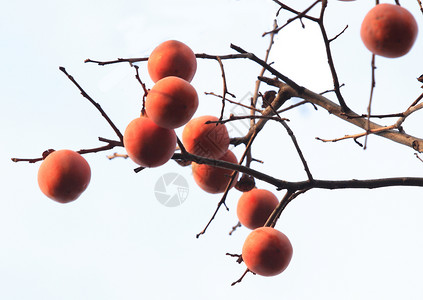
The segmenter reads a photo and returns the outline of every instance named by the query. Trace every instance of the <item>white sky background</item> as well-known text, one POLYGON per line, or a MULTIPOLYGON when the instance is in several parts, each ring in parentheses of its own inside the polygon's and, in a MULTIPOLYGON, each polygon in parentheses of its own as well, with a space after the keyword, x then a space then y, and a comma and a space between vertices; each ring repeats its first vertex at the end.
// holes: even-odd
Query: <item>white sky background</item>
MULTIPOLYGON (((249 230, 242 228, 229 237, 228 232, 236 222, 235 208, 240 192, 232 191, 227 202, 230 211, 221 210, 206 234, 199 239, 194 238, 210 218, 220 197, 207 194, 194 185, 189 168, 181 168, 174 162, 136 174, 131 171, 137 166, 129 160, 108 161, 105 153, 85 155, 93 170, 89 189, 76 201, 63 206, 48 199, 39 191, 36 179, 38 164, 12 163, 10 157, 37 157, 48 148, 69 148, 75 150, 99 146, 98 137, 114 138, 114 133, 98 113, 59 70, 63 65, 105 110, 121 130, 139 114, 142 90, 134 78, 134 70, 125 64, 100 67, 93 64, 83 64, 86 58, 106 60, 122 57, 145 57, 159 43, 168 39, 178 39, 188 44, 196 53, 223 54, 233 53, 229 45, 234 43, 263 57, 269 41, 260 34, 270 29, 278 7, 271 1, 242 1, 228 0, 202 1, 63 1, 26 1, 3 2, 0 17, 1 146, 0 155, 2 198, 0 202, 0 299, 10 300, 97 299, 251 299, 275 297, 285 299, 421 299, 423 271, 422 205, 420 188, 390 188, 373 190, 313 191, 299 197, 287 207, 276 227, 289 236, 294 248, 294 256, 288 269, 278 277, 266 278, 249 274, 240 285, 230 286, 246 269, 224 253, 239 253, 249 230), (154 183, 164 174, 175 171, 188 179, 190 187, 188 199, 180 207, 166 208, 154 198, 154 183)), ((316 112, 308 105, 286 115, 315 177, 321 179, 338 179, 422 176, 423 164, 415 158, 413 150, 377 137, 370 137, 365 152, 352 141, 323 144, 314 137, 333 138, 361 131, 357 127, 345 124, 321 109, 316 112)), ((362 44, 359 35, 360 23, 373 1, 342 2, 331 0, 327 10, 328 33, 333 37, 349 24, 346 33, 333 43, 334 57, 346 101, 356 112, 365 113, 369 96, 371 55, 362 44)), ((271 59, 277 69, 300 84, 317 92, 333 88, 320 38, 314 24, 306 22, 306 30, 295 22, 276 37, 271 59)), ((421 34, 409 55, 396 59, 377 58, 377 81, 373 109, 373 113, 390 113, 402 111, 421 93, 420 84, 414 79, 423 73, 421 34)), ((269 124, 256 141, 253 151, 255 157, 265 162, 254 167, 282 179, 303 181, 306 176, 288 136, 279 124, 269 124)), ((221 71, 215 61, 198 60, 198 72, 193 82, 200 96, 198 115, 220 113, 220 101, 202 92, 222 93, 221 71)), ((240 99, 252 92, 259 67, 247 60, 225 62, 229 90, 240 99)), ((421 136, 420 113, 404 123, 406 131, 421 136)), ((421 29, 423 24, 416 1, 402 1, 416 17, 421 29)), ((301 10, 313 1, 291 1, 284 2, 301 10)), ((142 79, 151 87, 144 63, 139 63, 142 79)), ((257 187, 273 189, 263 182, 257 182, 257 187)), ((228 127, 234 136, 236 128, 228 127)), ((244 149, 235 149, 239 156, 244 149)), ((279 198, 284 194, 275 191, 279 198)))

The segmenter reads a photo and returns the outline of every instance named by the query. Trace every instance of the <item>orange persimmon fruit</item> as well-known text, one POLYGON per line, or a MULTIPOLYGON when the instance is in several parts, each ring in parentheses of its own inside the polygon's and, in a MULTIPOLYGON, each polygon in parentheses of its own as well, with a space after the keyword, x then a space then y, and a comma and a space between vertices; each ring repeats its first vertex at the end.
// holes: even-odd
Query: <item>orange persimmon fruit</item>
POLYGON ((187 151, 193 154, 205 157, 218 159, 220 157, 225 154, 229 146, 229 135, 226 126, 223 124, 210 123, 206 124, 207 121, 218 121, 218 118, 210 115, 205 115, 190 120, 184 127, 182 135, 182 141, 187 151))
POLYGON ((128 155, 133 161, 141 166, 148 167, 157 167, 167 163, 173 155, 176 148, 176 135, 174 130, 160 127, 151 120, 150 118, 142 116, 131 121, 126 128, 124 135, 124 146, 128 155))
POLYGON ((91 178, 91 170, 87 161, 78 153, 71 150, 64 149, 51 152, 43 161, 40 166, 38 172, 38 183, 41 190, 47 197, 60 203, 67 203, 75 200, 86 190, 91 178))
POLYGON ((398 5, 383 3, 375 6, 369 11, 362 22, 360 33, 364 45, 373 53, 380 56, 391 58, 396 58, 404 55, 408 53, 412 47, 416 39, 418 31, 418 27, 416 21, 411 13, 406 9, 398 5))
POLYGON ((153 81, 156 82, 162 78, 169 76, 176 76, 186 80, 186 81, 191 82, 195 74, 197 67, 197 61, 194 52, 185 44, 176 40, 169 40, 160 44, 153 50, 148 59, 147 67, 150 76, 153 81))
POLYGON ((293 253, 292 245, 286 235, 279 231, 271 227, 259 227, 251 232, 247 237, 243 245, 242 252, 242 258, 249 270, 259 275, 266 276, 274 276, 279 274, 285 270, 290 263, 293 253))
POLYGON ((198 96, 194 87, 187 81, 175 76, 169 76, 158 80, 148 93, 146 98, 145 107, 148 117, 159 126, 170 129, 174 129, 185 125, 192 117, 196 111, 198 106, 198 96))
MULTIPOLYGON (((193 161, 192 166, 192 171, 194 179, 198 186, 205 191, 209 193, 215 194, 224 192, 231 179, 232 170, 210 165, 194 163, 193 161)), ((227 152, 218 160, 226 161, 234 164, 238 164, 237 158, 231 150, 227 150, 227 152)), ((238 177, 238 172, 230 187, 231 188, 235 185, 238 177)))
POLYGON ((264 226, 266 221, 273 211, 277 206, 279 202, 277 197, 271 192, 267 190, 255 188, 251 190, 243 193, 238 201, 237 208, 237 215, 239 220, 241 224, 250 229, 255 229, 264 226))

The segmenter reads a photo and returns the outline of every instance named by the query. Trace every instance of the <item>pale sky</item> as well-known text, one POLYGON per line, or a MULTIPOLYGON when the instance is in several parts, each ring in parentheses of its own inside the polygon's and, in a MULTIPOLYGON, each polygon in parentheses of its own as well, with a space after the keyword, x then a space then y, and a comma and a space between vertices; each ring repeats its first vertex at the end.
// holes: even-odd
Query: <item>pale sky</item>
MULTIPOLYGON (((294 249, 293 259, 286 271, 276 277, 262 277, 249 274, 235 287, 229 285, 241 276, 246 268, 224 253, 240 253, 248 229, 240 228, 230 237, 227 232, 237 223, 236 204, 241 192, 231 190, 227 203, 230 211, 221 210, 204 236, 196 238, 213 213, 220 196, 208 194, 196 186, 189 167, 182 168, 172 161, 161 167, 134 173, 135 164, 129 160, 117 159, 110 161, 105 156, 114 152, 125 153, 123 148, 85 156, 92 168, 92 179, 87 191, 74 202, 63 205, 46 198, 39 190, 36 178, 39 164, 12 163, 10 157, 36 158, 48 148, 76 150, 101 146, 98 137, 115 139, 113 131, 94 108, 59 70, 62 65, 105 110, 121 130, 139 113, 142 90, 134 77, 134 69, 125 64, 105 66, 84 63, 85 59, 109 60, 121 57, 146 57, 162 40, 175 39, 183 41, 197 53, 231 54, 231 42, 263 58, 269 40, 261 34, 271 29, 278 6, 271 0, 161 1, 24 1, 4 2, 0 13, 1 83, 0 138, 2 198, 0 210, 0 299, 10 300, 225 299, 261 299, 273 297, 287 299, 422 299, 423 252, 421 188, 390 188, 371 190, 313 190, 299 197, 289 205, 276 226, 289 237, 294 249), (173 172, 186 179, 189 186, 186 201, 177 207, 165 207, 155 198, 154 187, 161 176, 173 172)), ((359 128, 342 122, 322 109, 316 111, 310 106, 305 106, 286 115, 316 179, 361 179, 423 175, 423 165, 411 149, 371 135, 365 152, 352 141, 324 144, 314 137, 334 138, 361 132, 359 128)), ((359 33, 360 23, 373 1, 344 2, 332 0, 328 5, 326 22, 330 37, 338 34, 348 24, 349 28, 333 45, 334 57, 346 102, 358 113, 366 113, 370 87, 370 54, 360 41, 359 33)), ((279 71, 317 93, 333 88, 316 24, 305 22, 305 30, 295 21, 276 37, 270 60, 279 71)), ((415 78, 423 74, 423 43, 420 35, 409 55, 396 59, 377 58, 376 86, 373 111, 378 114, 399 112, 406 109, 422 91, 415 78)), ((269 124, 255 141, 253 155, 265 162, 252 167, 284 180, 305 180, 306 175, 288 136, 279 124, 269 124)), ((221 71, 215 61, 199 60, 197 74, 192 82, 201 98, 196 116, 220 113, 220 100, 203 92, 222 93, 221 71)), ((229 91, 246 102, 253 89, 260 68, 249 60, 224 61, 229 91)), ((422 137, 419 112, 404 123, 405 131, 422 137)), ((415 16, 421 29, 423 18, 416 1, 402 1, 415 16)), ((244 130, 245 123, 227 125, 231 135, 235 136, 244 130)), ((311 3, 291 0, 283 2, 301 11, 311 3)), ((258 180, 257 187, 270 189, 281 199, 284 193, 258 180)), ((151 87, 145 63, 139 63, 141 77, 151 87)), ((293 15, 284 12, 278 20, 280 24, 293 15)), ((243 113, 242 109, 228 107, 227 113, 243 113)), ((239 157, 243 150, 239 147, 233 150, 239 157)), ((388 125, 390 120, 377 120, 388 125)))

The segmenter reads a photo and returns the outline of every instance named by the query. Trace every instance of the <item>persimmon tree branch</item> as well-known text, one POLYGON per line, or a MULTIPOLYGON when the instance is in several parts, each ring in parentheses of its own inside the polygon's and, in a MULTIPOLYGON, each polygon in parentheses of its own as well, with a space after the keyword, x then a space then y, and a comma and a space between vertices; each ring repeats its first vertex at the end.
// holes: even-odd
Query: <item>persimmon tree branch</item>
MULTIPOLYGON (((280 5, 280 10, 278 10, 278 12, 283 9, 292 13, 296 15, 296 16, 290 19, 283 25, 268 32, 266 32, 262 35, 264 36, 268 34, 273 34, 277 33, 291 23, 297 19, 301 21, 302 18, 311 19, 309 20, 314 20, 316 19, 312 17, 307 15, 308 12, 320 2, 322 1, 320 0, 315 1, 312 5, 311 5, 303 11, 301 12, 294 9, 277 0, 272 0, 279 5, 280 5)), ((304 27, 304 24, 301 25, 304 27)))
MULTIPOLYGON (((367 110, 367 121, 366 132, 369 133, 370 133, 370 120, 372 103, 373 99, 374 91, 376 85, 375 72, 376 68, 375 59, 375 54, 372 54, 371 65, 371 85, 369 102, 367 110)), ((367 145, 367 143, 368 133, 365 137, 364 149, 366 149, 367 145)))
POLYGON ((97 109, 112 128, 118 137, 120 141, 123 141, 123 136, 122 134, 106 113, 102 108, 99 103, 98 103, 92 99, 78 83, 74 78, 73 76, 68 73, 64 67, 58 67, 79 90, 84 98, 85 98, 97 109))
MULTIPOLYGON (((219 210, 222 205, 225 205, 227 209, 226 202, 225 202, 230 189, 233 183, 238 172, 238 170, 232 170, 234 171, 231 175, 231 177, 228 183, 221 199, 218 204, 216 209, 209 221, 205 227, 200 233, 195 236, 198 238, 205 233, 207 229, 210 225, 212 221, 213 221, 219 210)), ((257 133, 250 137, 248 144, 247 144, 243 154, 239 161, 238 165, 242 165, 243 162, 249 152, 249 150, 255 139, 257 135, 257 133)), ((187 152, 184 153, 187 154, 187 152)))
POLYGON ((254 54, 246 51, 240 47, 233 44, 231 44, 231 48, 240 53, 243 55, 242 58, 246 58, 255 62, 260 65, 268 71, 294 89, 297 93, 301 94, 304 88, 303 87, 299 85, 291 79, 278 71, 264 61, 260 59, 254 54))
POLYGON ((255 132, 260 132, 266 123, 270 119, 265 117, 274 116, 276 111, 290 98, 290 94, 286 93, 286 89, 282 87, 276 95, 276 96, 272 102, 262 113, 263 118, 262 118, 256 123, 251 126, 248 132, 245 136, 231 139, 231 143, 236 146, 242 143, 246 143, 255 132))
POLYGON ((271 120, 279 122, 284 121, 289 121, 289 119, 272 116, 256 115, 234 116, 236 115, 231 114, 229 118, 218 121, 207 121, 206 124, 216 123, 221 124, 226 124, 226 123, 240 120, 251 119, 264 119, 271 120))
POLYGON ((234 95, 228 91, 226 77, 225 73, 224 66, 220 57, 218 55, 216 58, 219 64, 221 71, 222 80, 223 82, 222 87, 223 91, 222 96, 222 104, 221 113, 219 119, 220 120, 224 119, 223 118, 225 106, 226 95, 228 94, 235 98, 235 95, 234 95))
POLYGON ((423 6, 421 0, 417 0, 418 3, 421 11, 423 14, 423 6))
MULTIPOLYGON (((327 0, 319 0, 315 2, 308 8, 302 12, 297 11, 276 0, 273 1, 281 6, 281 8, 297 15, 297 16, 287 21, 285 25, 274 30, 273 32, 278 32, 291 22, 297 19, 305 18, 318 24, 322 36, 326 51, 327 58, 330 70, 332 75, 334 87, 333 91, 334 91, 336 95, 340 105, 343 111, 347 112, 350 110, 345 101, 341 93, 340 89, 340 85, 337 73, 335 67, 331 49, 330 44, 342 34, 346 30, 348 26, 347 26, 337 35, 333 38, 329 39, 324 24, 324 16, 327 5, 327 0), (321 1, 322 5, 319 16, 318 18, 307 15, 308 12, 321 1)), ((285 81, 288 85, 292 85, 291 84, 278 76, 281 80, 285 81)))
MULTIPOLYGON (((301 94, 298 93, 284 83, 276 79, 261 77, 260 79, 271 85, 282 88, 284 86, 286 94, 290 97, 294 97, 303 99, 323 108, 331 114, 336 116, 341 119, 357 126, 365 130, 366 130, 368 124, 370 129, 371 130, 379 129, 385 127, 371 121, 368 122, 355 112, 351 111, 346 114, 339 105, 335 103, 323 96, 305 88, 301 94)), ((419 152, 423 152, 423 139, 415 137, 398 130, 387 130, 385 131, 377 132, 376 134, 385 138, 412 148, 413 149, 419 152)))
MULTIPOLYGON (((254 106, 249 106, 244 104, 237 101, 232 100, 227 98, 224 99, 224 100, 232 104, 246 108, 252 110, 256 110, 254 111, 262 113, 262 110, 252 107, 254 106)), ((223 101, 223 97, 220 95, 216 94, 213 92, 206 92, 203 94, 207 95, 211 95, 222 99, 223 101)))
POLYGON ((345 180, 321 180, 317 179, 300 181, 287 181, 280 179, 274 177, 249 167, 238 164, 234 164, 229 162, 212 159, 199 156, 186 152, 185 154, 179 153, 175 153, 172 158, 184 161, 192 161, 201 164, 205 164, 233 170, 250 175, 257 179, 268 183, 280 190, 284 189, 294 191, 309 189, 350 189, 370 189, 394 186, 418 186, 423 187, 423 178, 419 177, 405 177, 385 178, 361 180, 357 179, 345 180))
POLYGON ((343 111, 346 112, 350 111, 350 110, 345 101, 342 95, 340 90, 340 86, 338 76, 335 67, 334 63, 331 49, 330 44, 336 37, 330 40, 327 35, 326 29, 324 25, 324 15, 327 5, 327 1, 322 1, 322 6, 320 16, 316 21, 318 23, 322 36, 325 46, 327 58, 330 70, 332 75, 334 87, 334 91, 336 95, 340 105, 343 111))
POLYGON ((141 114, 144 115, 145 113, 145 102, 148 92, 148 90, 145 84, 141 79, 140 75, 139 74, 139 68, 137 65, 131 64, 131 66, 135 68, 136 72, 135 78, 140 84, 144 92, 142 99, 142 105, 141 114))
MULTIPOLYGON (((100 66, 104 66, 119 63, 127 63, 131 64, 139 62, 144 62, 148 61, 148 57, 143 57, 139 58, 117 58, 116 60, 102 61, 97 60, 87 59, 83 62, 88 63, 94 63, 100 66)), ((219 55, 212 55, 204 53, 199 53, 194 55, 198 58, 218 60, 218 56, 221 60, 230 59, 245 58, 244 56, 239 54, 219 55)))
MULTIPOLYGON (((121 141, 117 141, 106 139, 99 137, 99 140, 108 144, 103 146, 93 148, 77 150, 76 152, 82 155, 82 154, 95 153, 105 151, 112 149, 116 147, 123 147, 123 143, 121 141)), ((38 157, 36 158, 12 158, 10 159, 14 162, 22 162, 35 163, 44 159, 44 157, 38 157)), ((53 151, 51 148, 50 150, 46 150, 49 151, 53 151)))
POLYGON ((148 59, 148 57, 144 57, 142 58, 119 58, 115 60, 106 61, 102 61, 87 59, 83 62, 88 63, 94 63, 100 66, 103 66, 113 64, 126 62, 131 64, 134 63, 138 62, 147 61, 148 59))

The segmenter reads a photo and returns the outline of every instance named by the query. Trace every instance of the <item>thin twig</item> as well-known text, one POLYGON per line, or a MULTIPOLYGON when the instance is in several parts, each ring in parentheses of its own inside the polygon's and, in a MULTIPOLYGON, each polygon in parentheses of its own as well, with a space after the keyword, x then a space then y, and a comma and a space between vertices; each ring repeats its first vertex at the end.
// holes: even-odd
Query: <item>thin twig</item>
MULTIPOLYGON (((327 98, 305 88, 301 95, 296 93, 293 89, 289 88, 286 84, 276 79, 264 77, 260 79, 266 82, 266 83, 280 88, 285 87, 286 97, 296 97, 301 98, 323 108, 331 114, 340 118, 365 130, 368 122, 362 118, 357 118, 354 116, 361 116, 351 110, 347 115, 339 105, 333 102, 327 98)), ((382 131, 376 134, 378 135, 404 145, 410 147, 419 152, 423 152, 423 139, 407 134, 402 131, 382 131)), ((375 129, 385 127, 373 122, 370 122, 370 128, 375 129)))
POLYGON ((420 160, 422 163, 423 161, 423 159, 417 154, 419 153, 415 153, 416 158, 420 160))
MULTIPOLYGON (((366 131, 370 132, 370 123, 371 109, 374 91, 375 85, 376 87, 375 72, 376 68, 375 61, 375 54, 372 54, 371 67, 371 88, 369 102, 367 110, 368 115, 367 120, 366 127, 366 131)), ((367 141, 368 137, 366 134, 365 141, 363 148, 365 150, 367 147, 367 141)))
MULTIPOLYGON (((313 179, 313 177, 308 166, 308 164, 304 156, 296 138, 293 132, 286 122, 282 119, 280 115, 277 111, 278 107, 274 108, 271 102, 270 104, 269 102, 268 107, 272 113, 276 115, 278 117, 279 121, 285 129, 290 137, 298 154, 306 172, 309 179, 311 182, 313 179)), ((277 98, 282 97, 283 92, 281 88, 274 100, 275 103, 278 103, 277 105, 280 105, 277 100, 277 98)))
POLYGON ((296 15, 296 16, 292 18, 287 20, 287 22, 283 25, 268 32, 263 33, 262 37, 268 34, 273 34, 277 33, 291 23, 296 20, 300 20, 303 27, 304 29, 304 25, 302 22, 302 18, 310 19, 311 20, 315 20, 315 18, 307 15, 307 14, 314 6, 318 4, 321 0, 316 1, 302 12, 297 11, 286 5, 280 2, 280 1, 275 0, 273 1, 280 5, 282 9, 286 10, 296 15))
POLYGON ((59 68, 68 78, 80 91, 83 97, 87 99, 92 105, 94 105, 96 109, 100 112, 103 117, 108 123, 112 128, 116 134, 119 138, 120 141, 123 141, 123 136, 122 134, 116 126, 111 120, 106 113, 99 104, 92 99, 78 83, 74 78, 74 77, 69 74, 68 73, 64 67, 59 67, 59 68))
POLYGON ((380 115, 370 115, 366 114, 358 115, 349 115, 348 113, 344 113, 343 115, 350 119, 359 118, 365 119, 366 118, 377 118, 381 119, 385 118, 402 117, 403 113, 384 114, 380 115))
POLYGON ((248 269, 246 269, 246 270, 243 274, 239 279, 232 283, 231 282, 231 286, 237 285, 236 284, 241 282, 246 275, 247 273, 251 272, 252 274, 256 274, 254 273, 248 269))
MULTIPOLYGON (((208 228, 220 209, 221 206, 223 205, 227 206, 225 202, 229 191, 232 184, 233 183, 238 172, 239 171, 235 170, 234 171, 231 175, 230 181, 229 181, 222 197, 218 204, 216 209, 209 221, 201 232, 196 235, 197 238, 205 233, 208 228)), ((258 133, 257 131, 257 133, 252 135, 248 143, 240 160, 239 161, 238 165, 242 166, 241 165, 246 157, 249 150, 258 133)))
MULTIPOLYGON (((119 58, 115 60, 103 61, 87 59, 86 58, 85 63, 94 63, 98 65, 102 66, 119 63, 127 63, 131 64, 139 62, 144 62, 148 61, 148 57, 143 57, 141 58, 119 58)), ((211 55, 203 53, 198 53, 200 54, 195 54, 196 58, 208 59, 212 59, 217 60, 217 56, 218 57, 223 60, 224 59, 230 59, 245 58, 244 56, 239 54, 219 55, 211 55)))
MULTIPOLYGON (((255 108, 251 106, 245 105, 239 102, 231 100, 227 98, 225 100, 232 104, 240 106, 248 109, 252 109, 256 111, 257 112, 261 113, 262 111, 262 110, 255 108)), ((210 95, 223 99, 223 97, 212 92, 207 92, 203 93, 206 95, 210 95)))
POLYGON ((223 64, 221 59, 218 55, 217 57, 217 60, 219 64, 221 70, 221 74, 223 83, 222 104, 221 113, 219 119, 220 120, 224 119, 223 118, 224 111, 225 105, 226 94, 230 94, 231 96, 235 98, 236 97, 232 94, 228 92, 227 86, 226 77, 223 64))
POLYGON ((324 139, 316 137, 317 140, 324 142, 335 142, 348 139, 353 139, 355 140, 359 138, 364 136, 368 136, 370 134, 374 134, 379 133, 385 131, 387 131, 398 128, 395 126, 397 125, 392 125, 388 126, 375 129, 370 129, 362 133, 351 135, 345 135, 344 137, 333 139, 324 139))
POLYGON ((213 123, 220 124, 218 123, 223 124, 234 121, 248 119, 262 119, 273 120, 278 122, 285 121, 289 121, 289 119, 271 116, 258 115, 254 115, 238 116, 231 115, 229 118, 229 119, 214 121, 208 121, 204 124, 211 124, 213 123))
POLYGON ((268 71, 293 88, 298 94, 302 94, 304 87, 299 86, 298 84, 272 67, 264 61, 260 59, 255 55, 246 51, 240 47, 233 44, 231 44, 231 48, 244 55, 244 58, 247 58, 257 63, 263 67, 268 71))
POLYGON ((316 106, 312 103, 308 101, 304 100, 299 102, 295 104, 294 104, 282 109, 278 110, 277 113, 282 113, 290 110, 302 105, 307 104, 307 103, 312 105, 315 110, 318 110, 316 106))
MULTIPOLYGON (((279 90, 271 104, 266 107, 262 114, 264 116, 271 116, 275 115, 275 111, 281 107, 289 98, 291 98, 289 94, 285 92, 287 88, 282 87, 279 90)), ((231 139, 231 143, 235 145, 239 145, 239 144, 248 142, 251 136, 262 129, 268 120, 269 119, 263 118, 258 121, 258 122, 251 126, 248 132, 245 136, 231 139)), ((260 80, 264 77, 259 77, 260 80)))
POLYGON ((335 40, 345 32, 348 27, 348 25, 346 25, 344 29, 338 34, 334 37, 328 40, 329 43, 333 42, 335 40))
POLYGON ((142 81, 139 74, 139 68, 137 65, 131 64, 131 66, 135 68, 136 72, 136 73, 135 77, 140 84, 144 92, 142 99, 142 104, 141 115, 144 115, 145 113, 145 102, 148 92, 148 90, 146 86, 142 81))
MULTIPOLYGON (((99 137, 100 141, 108 143, 107 145, 88 149, 83 149, 75 151, 81 155, 85 154, 92 153, 97 153, 102 151, 106 151, 112 149, 116 147, 123 147, 123 143, 119 141, 117 141, 106 139, 99 137)), ((45 158, 43 157, 39 157, 37 158, 12 158, 10 159, 14 162, 22 162, 35 163, 43 160, 45 158)), ((51 149, 50 149, 49 151, 55 151, 51 149)))
POLYGON ((106 156, 109 160, 111 160, 117 158, 122 158, 127 159, 129 156, 126 154, 122 154, 115 152, 113 154, 106 156))
POLYGON ((332 75, 334 87, 334 91, 337 97, 339 103, 343 111, 346 112, 350 111, 350 110, 345 101, 341 93, 340 89, 340 85, 334 62, 332 55, 330 44, 331 40, 329 40, 324 23, 324 15, 326 7, 326 1, 322 1, 322 6, 320 16, 316 21, 318 24, 324 41, 327 57, 328 64, 332 75))
POLYGON ((418 3, 421 11, 423 14, 423 6, 421 0, 417 0, 418 3))
POLYGON ((275 214, 272 218, 272 216, 269 217, 269 226, 271 227, 275 227, 276 223, 280 217, 282 213, 290 202, 300 195, 308 191, 310 189, 305 189, 297 191, 294 193, 290 194, 288 198, 286 198, 286 200, 282 200, 281 203, 279 203, 280 207, 275 208, 276 212, 275 214), (282 201, 284 202, 283 204, 282 201))
POLYGON ((243 226, 241 224, 238 220, 238 223, 234 226, 232 227, 229 233, 229 235, 233 235, 231 234, 234 233, 238 227, 239 228, 243 226))
POLYGON ((268 218, 264 226, 265 227, 270 227, 268 226, 274 227, 278 218, 289 202, 289 199, 294 192, 294 191, 289 190, 288 189, 283 198, 279 203, 277 207, 276 207, 268 218))
POLYGON ((145 57, 141 58, 119 58, 115 60, 106 61, 102 61, 87 59, 83 62, 88 63, 95 63, 101 66, 102 66, 119 63, 127 62, 131 64, 133 63, 145 61, 148 61, 148 57, 145 57))

